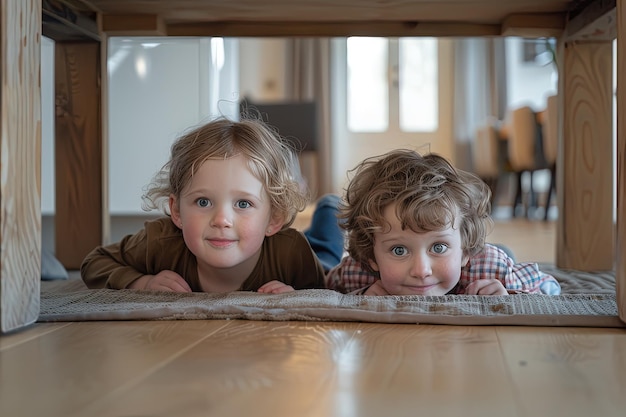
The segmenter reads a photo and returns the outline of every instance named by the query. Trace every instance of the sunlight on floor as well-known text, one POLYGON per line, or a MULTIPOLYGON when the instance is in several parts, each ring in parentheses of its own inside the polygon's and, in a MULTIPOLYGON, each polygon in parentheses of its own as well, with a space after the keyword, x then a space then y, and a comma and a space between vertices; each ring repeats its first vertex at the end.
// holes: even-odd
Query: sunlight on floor
POLYGON ((497 243, 502 244, 510 248, 514 252, 517 262, 539 262, 554 263, 556 256, 556 221, 529 220, 524 218, 519 219, 497 220, 494 223, 494 229, 487 239, 488 243, 497 243))

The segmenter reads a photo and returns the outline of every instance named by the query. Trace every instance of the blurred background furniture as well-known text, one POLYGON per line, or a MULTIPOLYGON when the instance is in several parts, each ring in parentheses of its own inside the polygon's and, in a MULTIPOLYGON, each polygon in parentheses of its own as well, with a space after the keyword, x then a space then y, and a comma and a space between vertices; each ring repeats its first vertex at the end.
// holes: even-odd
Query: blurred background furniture
POLYGON ((261 119, 277 130, 280 136, 288 141, 298 156, 299 168, 305 185, 310 191, 313 199, 319 197, 320 168, 319 163, 319 129, 318 104, 314 101, 290 101, 268 102, 254 102, 249 99, 245 99, 240 102, 240 114, 244 116, 261 119))
POLYGON ((550 183, 547 192, 545 206, 544 220, 548 220, 549 211, 551 202, 552 195, 556 193, 556 167, 558 147, 558 138, 557 95, 553 95, 547 98, 546 107, 542 121, 543 149, 544 157, 550 171, 550 183))
POLYGON ((500 191, 500 186, 503 174, 511 172, 508 161, 507 152, 507 144, 505 140, 500 140, 497 120, 489 119, 486 123, 478 127, 476 130, 475 140, 472 149, 472 156, 474 173, 480 177, 490 187, 492 194, 491 201, 492 211, 497 203, 497 198, 500 191))
POLYGON ((517 186, 513 203, 513 217, 517 217, 517 208, 521 204, 524 216, 529 217, 531 211, 538 207, 537 196, 534 190, 533 175, 536 171, 549 168, 545 159, 543 147, 542 128, 537 119, 537 115, 531 107, 527 106, 511 109, 508 115, 507 144, 509 162, 517 177, 517 186), (528 191, 524 190, 524 174, 528 174, 528 191))

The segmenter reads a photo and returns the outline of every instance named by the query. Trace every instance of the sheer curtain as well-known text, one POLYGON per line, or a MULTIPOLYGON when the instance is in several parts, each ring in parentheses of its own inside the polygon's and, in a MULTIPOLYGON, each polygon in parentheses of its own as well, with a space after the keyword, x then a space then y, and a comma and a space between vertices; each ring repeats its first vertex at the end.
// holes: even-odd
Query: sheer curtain
POLYGON ((504 117, 506 109, 506 78, 504 38, 463 38, 455 41, 455 76, 454 131, 456 147, 456 163, 459 168, 472 170, 471 148, 477 127, 487 122, 490 117, 494 117, 501 121, 504 117))
POLYGON ((330 155, 331 125, 331 109, 330 86, 331 69, 330 62, 330 38, 289 38, 287 46, 286 94, 288 99, 300 101, 315 101, 318 106, 318 132, 319 150, 316 155, 309 155, 303 154, 301 161, 303 173, 315 179, 315 184, 309 184, 315 197, 331 191, 331 159, 330 155))
MULTIPOLYGON (((455 82, 454 131, 456 146, 457 164, 460 168, 472 170, 471 150, 476 128, 490 117, 495 117, 500 120, 504 118, 506 107, 506 79, 504 38, 463 38, 455 41, 455 82)), ((319 151, 316 156, 317 161, 303 160, 303 171, 313 172, 318 183, 312 185, 312 190, 317 195, 332 191, 332 180, 330 151, 331 129, 331 93, 330 38, 288 38, 287 54, 286 89, 287 98, 294 100, 315 100, 318 104, 319 132, 319 151)))

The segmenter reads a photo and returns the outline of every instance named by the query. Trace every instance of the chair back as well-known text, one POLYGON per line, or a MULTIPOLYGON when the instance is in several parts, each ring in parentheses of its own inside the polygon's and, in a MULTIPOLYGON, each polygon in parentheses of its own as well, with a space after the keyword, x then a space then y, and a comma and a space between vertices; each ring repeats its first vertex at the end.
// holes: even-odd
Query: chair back
POLYGON ((508 154, 511 167, 514 171, 519 171, 534 170, 538 169, 536 162, 536 156, 535 152, 537 140, 538 128, 535 112, 528 106, 524 106, 510 111, 507 131, 508 133, 508 154))
POLYGON ((475 141, 473 147, 473 159, 474 171, 479 177, 484 179, 495 178, 499 175, 498 144, 498 140, 496 127, 489 123, 478 127, 476 131, 475 141))
POLYGON ((546 161, 550 166, 556 163, 558 148, 558 135, 557 96, 553 95, 548 97, 545 112, 545 116, 542 123, 543 139, 543 150, 546 161))

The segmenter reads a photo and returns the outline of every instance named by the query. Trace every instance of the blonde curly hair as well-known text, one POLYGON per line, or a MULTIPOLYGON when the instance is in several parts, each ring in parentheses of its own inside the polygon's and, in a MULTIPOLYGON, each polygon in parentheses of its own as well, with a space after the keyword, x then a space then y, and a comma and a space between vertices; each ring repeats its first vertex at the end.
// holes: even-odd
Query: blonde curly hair
POLYGON ((339 216, 346 221, 340 224, 348 232, 347 252, 366 268, 370 268, 369 261, 374 259, 374 234, 389 227, 383 216, 385 208, 391 204, 396 203, 396 213, 404 228, 408 228, 418 233, 441 230, 452 225, 459 225, 464 254, 471 257, 483 250, 486 237, 493 225, 490 213, 491 190, 483 181, 471 173, 456 169, 444 158, 435 154, 422 155, 410 149, 398 149, 379 156, 366 159, 348 173, 353 176, 346 189, 339 216))
POLYGON ((155 175, 150 183, 145 187, 142 207, 146 210, 158 209, 170 216, 168 203, 170 194, 179 200, 181 192, 185 188, 201 165, 208 159, 224 159, 242 155, 246 158, 250 169, 257 179, 261 181, 270 198, 273 216, 281 216, 284 220, 283 229, 289 227, 295 219, 297 213, 304 210, 309 200, 308 192, 303 189, 298 167, 298 160, 295 150, 269 126, 257 118, 249 118, 238 121, 232 121, 225 118, 218 118, 191 130, 179 137, 171 146, 171 155, 168 162, 155 175))

